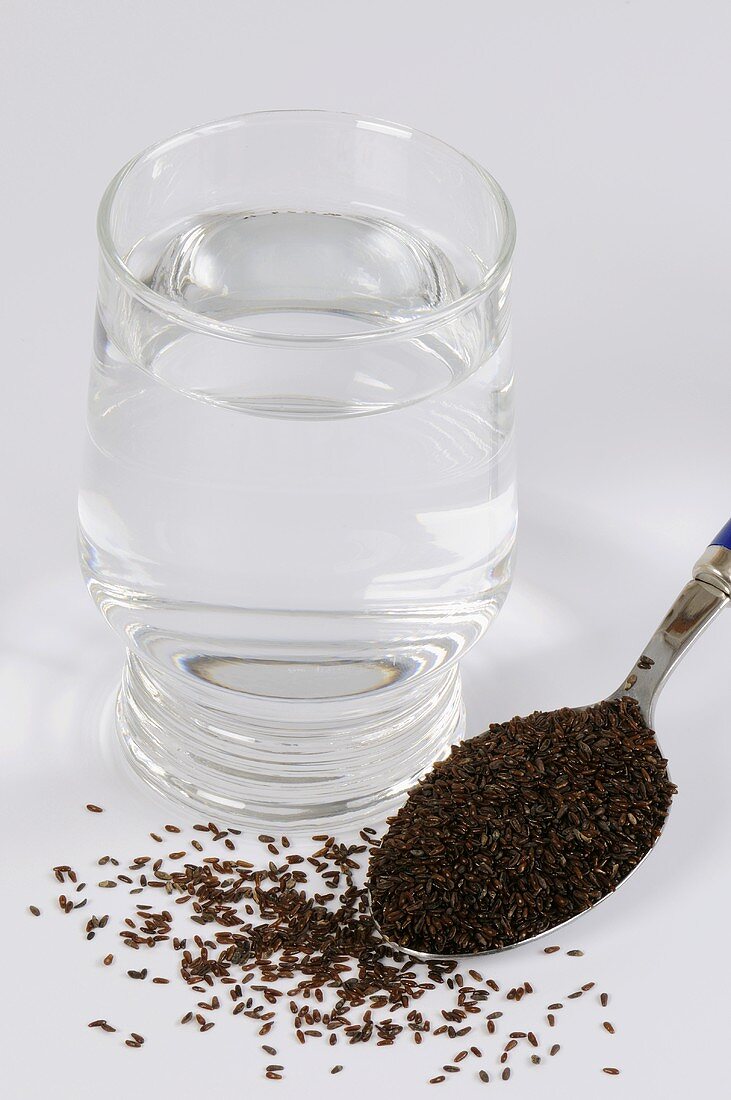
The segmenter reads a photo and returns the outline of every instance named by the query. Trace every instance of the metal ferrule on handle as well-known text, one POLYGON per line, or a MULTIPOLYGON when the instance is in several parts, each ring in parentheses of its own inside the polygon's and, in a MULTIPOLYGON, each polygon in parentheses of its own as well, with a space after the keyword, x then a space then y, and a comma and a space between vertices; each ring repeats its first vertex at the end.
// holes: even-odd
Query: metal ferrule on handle
POLYGON ((680 659, 715 617, 731 600, 731 519, 695 563, 692 580, 686 585, 651 639, 625 681, 610 698, 632 697, 639 703, 645 721, 651 726, 656 701, 663 684, 680 659))

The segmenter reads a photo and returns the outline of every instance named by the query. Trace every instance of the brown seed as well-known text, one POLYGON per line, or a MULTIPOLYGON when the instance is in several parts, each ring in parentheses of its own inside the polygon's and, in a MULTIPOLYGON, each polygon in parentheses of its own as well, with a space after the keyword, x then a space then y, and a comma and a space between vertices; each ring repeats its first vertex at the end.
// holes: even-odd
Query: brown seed
POLYGON ((608 1021, 604 1021, 603 1024, 604 1029, 611 1034, 615 1034, 615 1029, 613 1025, 608 1021))
POLYGON ((531 1056, 531 1060, 532 1064, 536 1064, 534 1065, 540 1064, 541 1060, 540 1056, 534 1054, 532 1055, 531 1056))
POLYGON ((549 1051, 549 1056, 555 1056, 561 1049, 559 1044, 553 1044, 549 1051))
POLYGON ((446 1064, 441 1068, 447 1073, 456 1073, 460 1072, 460 1068, 458 1066, 446 1064))
POLYGON ((554 1027, 555 1025, 555 1018, 554 1014, 550 1013, 547 1016, 547 1020, 550 1027, 554 1027))
POLYGON ((331 1074, 335 1074, 339 1073, 343 1070, 343 1066, 341 1065, 336 1065, 331 1068, 330 1072, 331 1074))
POLYGON ((89 812, 96 813, 100 813, 104 812, 102 808, 97 805, 93 804, 86 804, 86 808, 89 812))
POLYGON ((480 1080, 484 1083, 489 1083, 490 1078, 488 1073, 484 1070, 480 1070, 478 1074, 480 1080))
POLYGON ((620 1070, 614 1067, 603 1067, 603 1073, 611 1075, 620 1075, 620 1070))
POLYGON ((559 1002, 548 1004, 548 1009, 552 1011, 556 1011, 563 1008, 563 1004, 559 1002))
MULTIPOLYGON (((369 882, 373 912, 383 932, 409 947, 448 954, 506 946, 580 913, 611 892, 652 846, 663 825, 674 791, 656 743, 633 699, 621 699, 578 710, 563 710, 514 718, 462 743, 412 790, 380 842, 371 850, 369 882), (468 870, 457 891, 453 883, 456 836, 469 852, 484 849, 502 879, 497 901, 491 901, 494 929, 487 933, 480 907, 469 908, 483 885, 479 860, 464 861, 468 870), (544 859, 540 872, 526 870, 526 844, 544 859), (621 780, 609 787, 605 782, 607 757, 621 780), (635 816, 631 847, 626 842, 625 824, 635 816), (429 819, 429 844, 424 844, 424 819, 429 819), (592 791, 591 811, 586 808, 585 791, 592 791), (491 776, 489 786, 483 782, 486 768, 491 776)), ((506 999, 517 1001, 531 992, 530 982, 510 989, 506 999)), ((334 842, 330 837, 311 862, 317 868, 334 842)), ((571 949, 570 956, 583 956, 583 950, 571 949)))
POLYGON ((432 1077, 429 1081, 430 1084, 434 1084, 444 1082, 447 1078, 443 1075, 432 1077))
POLYGON ((600 1002, 603 1007, 607 1007, 609 998, 607 993, 603 992, 600 996, 600 1002))
POLYGON ((502 1074, 502 1080, 507 1081, 510 1077, 511 1072, 509 1067, 507 1067, 503 1069, 502 1074))
POLYGON ((113 962, 114 956, 110 953, 105 956, 103 960, 103 966, 109 966, 113 962))
POLYGON ((34 905, 29 906, 29 910, 31 914, 37 917, 41 915, 41 909, 34 905))
POLYGON ((560 951, 560 946, 555 945, 548 947, 544 948, 544 953, 549 954, 554 953, 560 951))

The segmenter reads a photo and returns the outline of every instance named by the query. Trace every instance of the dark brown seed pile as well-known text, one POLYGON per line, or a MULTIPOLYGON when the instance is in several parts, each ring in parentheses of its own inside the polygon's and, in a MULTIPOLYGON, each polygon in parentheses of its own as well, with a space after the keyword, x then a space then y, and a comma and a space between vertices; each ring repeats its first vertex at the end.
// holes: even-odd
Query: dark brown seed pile
POLYGON ((582 912, 613 891, 651 849, 662 828, 676 789, 667 776, 667 765, 634 700, 624 698, 583 709, 540 712, 491 726, 486 733, 460 744, 422 780, 390 824, 389 830, 370 861, 370 886, 374 913, 386 937, 396 943, 430 953, 451 954, 497 948, 530 938, 582 912))
MULTIPOLYGON (((195 1003, 174 1020, 206 1034, 229 1013, 254 1029, 264 1080, 279 1081, 287 1078, 287 1059, 278 1050, 278 1035, 286 1028, 303 1048, 314 1042, 338 1047, 328 1061, 330 1075, 347 1071, 347 1047, 357 1044, 385 1047, 411 1042, 428 1052, 423 1079, 436 1086, 454 1080, 488 1083, 498 1077, 506 1081, 522 1066, 535 1066, 558 1049, 541 1025, 546 1013, 564 1008, 525 979, 514 987, 450 960, 420 964, 384 944, 369 913, 364 882, 366 861, 380 845, 373 828, 362 829, 357 843, 345 843, 321 833, 295 852, 288 837, 259 836, 266 850, 255 857, 249 842, 244 860, 236 851, 240 830, 210 823, 195 825, 176 839, 182 849, 206 854, 176 859, 177 853, 138 855, 123 861, 106 854, 95 861, 115 877, 102 881, 89 918, 67 920, 65 897, 62 918, 91 941, 101 937, 90 950, 105 967, 119 960, 109 975, 151 992, 176 974, 195 1003), (522 1030, 510 1030, 509 1018, 524 996, 522 1030), (103 913, 98 898, 115 900, 116 914, 103 913), (159 976, 167 956, 173 964, 168 977, 159 976), (114 896, 107 893, 108 883, 121 887, 114 896), (524 1016, 533 1010, 533 1031, 524 1016)), ((96 1038, 137 1050, 156 1041, 128 1028, 129 1022, 97 1018, 87 1024, 96 1038)), ((69 864, 52 868, 53 879, 73 895, 86 888, 69 864)), ((606 996, 591 998, 597 1027, 604 1015, 606 996)), ((179 827, 167 824, 163 831, 181 833, 179 827)), ((584 982, 580 993, 591 990, 595 982, 584 982)), ((574 947, 564 955, 583 956, 574 947)), ((568 965, 584 967, 579 957, 568 965)))

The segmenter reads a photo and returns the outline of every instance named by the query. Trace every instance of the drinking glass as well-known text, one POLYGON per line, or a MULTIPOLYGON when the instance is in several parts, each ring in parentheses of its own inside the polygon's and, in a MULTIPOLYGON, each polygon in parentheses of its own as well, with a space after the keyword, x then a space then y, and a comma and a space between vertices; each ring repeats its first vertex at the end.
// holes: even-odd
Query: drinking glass
POLYGON ((335 822, 386 809, 451 746, 464 727, 458 661, 492 622, 509 589, 516 523, 512 386, 509 350, 509 287, 515 225, 509 203, 494 179, 472 160, 432 137, 392 123, 314 110, 248 114, 189 130, 144 151, 117 173, 99 210, 100 271, 88 414, 88 442, 79 501, 81 563, 90 593, 128 650, 115 716, 119 737, 134 768, 154 787, 209 813, 250 822, 335 822))

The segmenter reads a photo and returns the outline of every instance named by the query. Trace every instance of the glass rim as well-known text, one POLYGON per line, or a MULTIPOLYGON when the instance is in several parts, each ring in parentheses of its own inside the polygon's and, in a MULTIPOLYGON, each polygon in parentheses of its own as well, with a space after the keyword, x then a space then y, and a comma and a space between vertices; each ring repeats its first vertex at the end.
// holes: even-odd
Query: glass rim
POLYGON ((234 341, 270 345, 301 345, 340 346, 422 335, 460 316, 493 290, 509 269, 515 245, 516 227, 512 207, 505 193, 493 176, 475 160, 452 145, 426 132, 405 125, 355 113, 318 109, 299 108, 240 113, 223 119, 190 127, 149 145, 125 163, 106 187, 98 209, 96 227, 101 254, 116 279, 130 296, 157 314, 186 329, 234 341), (458 157, 474 168, 503 218, 497 258, 478 283, 451 302, 410 321, 389 323, 372 331, 331 334, 277 332, 222 322, 191 310, 152 289, 139 279, 125 263, 113 240, 110 223, 113 204, 125 181, 136 166, 166 148, 191 137, 224 129, 232 129, 253 121, 277 120, 283 117, 314 116, 324 120, 349 121, 393 135, 406 136, 433 144, 458 157))

